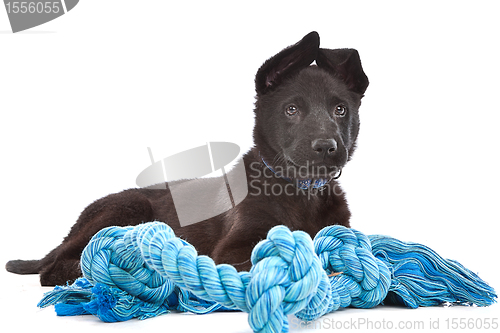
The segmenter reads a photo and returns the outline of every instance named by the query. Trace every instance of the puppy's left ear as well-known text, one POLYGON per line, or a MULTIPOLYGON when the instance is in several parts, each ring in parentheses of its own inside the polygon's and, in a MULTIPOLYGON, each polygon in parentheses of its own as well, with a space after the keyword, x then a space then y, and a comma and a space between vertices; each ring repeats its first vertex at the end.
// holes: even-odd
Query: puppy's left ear
POLYGON ((255 80, 256 90, 258 95, 263 95, 274 89, 287 79, 292 76, 300 70, 309 66, 316 58, 319 47, 319 34, 313 31, 305 36, 297 43, 283 50, 265 62, 257 72, 255 80))
POLYGON ((319 67, 328 71, 345 82, 349 90, 350 90, 363 95, 369 84, 368 78, 363 70, 358 52, 354 49, 319 49, 316 62, 319 67))

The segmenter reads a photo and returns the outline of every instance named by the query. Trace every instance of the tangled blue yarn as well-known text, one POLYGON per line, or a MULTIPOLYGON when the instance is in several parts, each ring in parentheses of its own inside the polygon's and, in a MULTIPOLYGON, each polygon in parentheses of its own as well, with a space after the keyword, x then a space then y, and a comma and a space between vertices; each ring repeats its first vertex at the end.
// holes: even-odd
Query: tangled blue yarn
POLYGON ((55 305, 58 315, 92 314, 107 322, 123 321, 133 318, 144 319, 177 310, 202 314, 214 311, 243 311, 249 313, 248 323, 255 332, 288 332, 288 315, 293 314, 303 321, 311 321, 340 308, 348 307, 371 308, 387 301, 413 308, 453 302, 486 306, 495 302, 496 292, 476 275, 455 261, 444 259, 427 247, 414 243, 405 243, 390 237, 376 235, 368 237, 359 231, 341 226, 330 226, 323 229, 312 240, 307 233, 300 231, 291 232, 286 226, 276 226, 269 231, 267 238, 256 245, 251 256, 252 267, 250 272, 237 272, 233 266, 225 264, 216 265, 211 258, 198 254, 193 246, 176 236, 168 225, 158 222, 151 222, 133 227, 111 227, 102 230, 95 235, 82 253, 81 268, 84 276, 69 286, 59 286, 45 295, 38 307, 55 305))

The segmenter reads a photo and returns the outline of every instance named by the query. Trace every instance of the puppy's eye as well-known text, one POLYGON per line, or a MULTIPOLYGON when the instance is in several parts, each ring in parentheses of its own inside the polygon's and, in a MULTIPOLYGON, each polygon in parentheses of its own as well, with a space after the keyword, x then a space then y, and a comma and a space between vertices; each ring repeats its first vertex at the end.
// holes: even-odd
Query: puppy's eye
POLYGON ((334 111, 335 115, 340 116, 344 116, 347 112, 347 107, 341 104, 336 106, 334 111))
POLYGON ((292 116, 297 114, 298 112, 299 111, 297 106, 293 105, 290 105, 286 107, 285 112, 288 116, 292 116))

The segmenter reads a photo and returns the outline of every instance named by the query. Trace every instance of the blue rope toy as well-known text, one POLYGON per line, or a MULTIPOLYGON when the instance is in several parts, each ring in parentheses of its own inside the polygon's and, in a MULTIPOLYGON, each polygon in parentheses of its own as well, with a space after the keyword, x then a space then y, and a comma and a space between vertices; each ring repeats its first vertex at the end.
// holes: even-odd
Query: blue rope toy
POLYGON ((81 268, 84 276, 69 286, 59 286, 44 295, 38 306, 43 308, 53 304, 59 316, 91 314, 106 322, 124 321, 133 318, 145 319, 176 310, 201 314, 216 311, 243 311, 249 313, 248 321, 254 332, 288 332, 287 315, 292 314, 304 321, 311 321, 338 309, 347 307, 372 308, 385 301, 413 308, 451 302, 469 305, 487 306, 496 302, 496 292, 475 274, 456 261, 444 259, 426 246, 414 243, 406 243, 390 237, 378 235, 367 236, 356 230, 335 225, 324 228, 312 240, 307 233, 300 231, 291 232, 286 226, 276 226, 269 231, 267 238, 256 245, 251 256, 252 267, 250 272, 237 272, 233 266, 225 264, 216 265, 210 257, 198 255, 194 247, 176 236, 168 225, 158 222, 151 222, 132 227, 110 227, 102 230, 95 235, 82 253, 81 268))

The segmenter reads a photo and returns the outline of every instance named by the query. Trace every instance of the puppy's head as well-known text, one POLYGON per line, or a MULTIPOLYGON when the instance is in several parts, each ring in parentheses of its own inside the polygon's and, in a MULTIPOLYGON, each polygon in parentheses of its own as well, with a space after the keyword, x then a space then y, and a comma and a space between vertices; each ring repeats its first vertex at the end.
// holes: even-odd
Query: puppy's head
POLYGON ((255 111, 256 121, 254 132, 254 140, 262 158, 276 170, 289 177, 308 178, 328 178, 339 172, 350 158, 355 148, 359 127, 359 117, 358 110, 364 93, 368 85, 368 79, 363 71, 358 52, 353 49, 319 49, 319 35, 313 31, 296 44, 285 49, 265 62, 258 71, 255 79, 257 98, 255 111), (315 60, 317 65, 311 65, 315 60))

